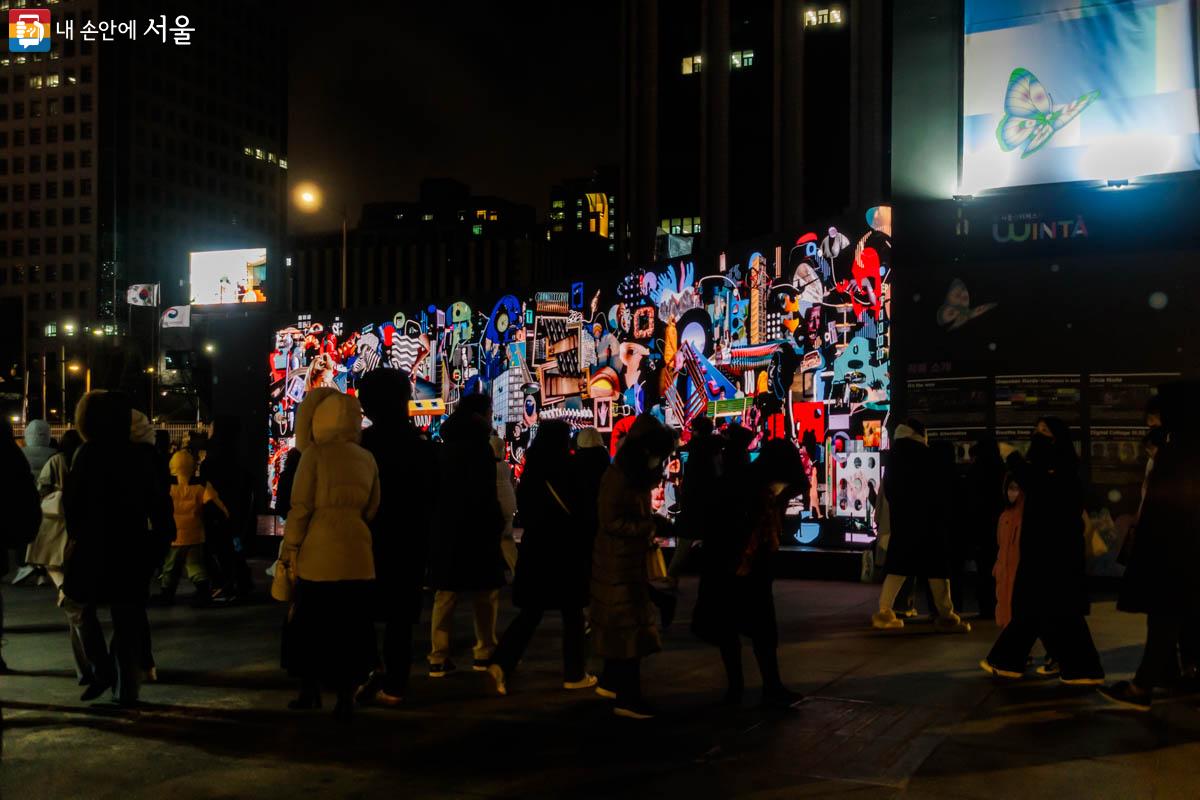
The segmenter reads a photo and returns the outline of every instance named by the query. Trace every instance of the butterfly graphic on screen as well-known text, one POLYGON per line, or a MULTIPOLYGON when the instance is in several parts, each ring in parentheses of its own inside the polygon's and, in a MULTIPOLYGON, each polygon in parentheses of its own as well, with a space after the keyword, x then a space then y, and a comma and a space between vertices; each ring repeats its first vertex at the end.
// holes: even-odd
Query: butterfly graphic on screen
POLYGON ((938 323, 948 330, 956 330, 970 321, 995 308, 998 303, 987 303, 971 308, 970 303, 970 297, 966 286, 961 280, 956 278, 951 283, 944 303, 937 312, 938 323))
POLYGON ((1033 73, 1023 68, 1017 68, 1011 73, 1005 95, 1004 108, 1005 114, 997 128, 997 138, 1002 151, 1009 152, 1024 146, 1021 158, 1026 158, 1035 153, 1047 144, 1055 133, 1067 126, 1100 96, 1100 90, 1088 92, 1069 103, 1056 105, 1049 93, 1033 73))

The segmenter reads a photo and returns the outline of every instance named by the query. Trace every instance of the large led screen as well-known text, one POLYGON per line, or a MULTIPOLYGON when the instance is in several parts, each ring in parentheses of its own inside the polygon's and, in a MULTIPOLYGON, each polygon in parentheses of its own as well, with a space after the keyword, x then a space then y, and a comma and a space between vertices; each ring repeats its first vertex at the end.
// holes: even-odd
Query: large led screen
POLYGON ((190 253, 190 303, 200 305, 266 302, 266 272, 267 252, 265 248, 194 252, 190 253))
POLYGON ((1200 125, 1198 121, 1194 26, 1191 0, 965 0, 961 191, 968 194, 984 189, 1083 180, 1115 180, 1200 169, 1200 125))
MULTIPOLYGON (((767 439, 784 438, 799 448, 812 489, 789 506, 789 544, 864 545, 873 539, 875 506, 887 442, 884 424, 890 407, 891 209, 877 206, 847 231, 824 225, 772 246, 730 251, 706 270, 687 258, 626 274, 618 282, 574 283, 568 292, 535 286, 476 305, 462 301, 344 319, 299 318, 276 331, 270 356, 269 474, 271 494, 294 442, 295 409, 314 386, 354 393, 360 376, 378 367, 404 369, 411 376, 414 400, 409 410, 422 429, 436 439, 442 419, 466 393, 488 392, 493 400, 493 426, 518 479, 527 449, 542 420, 563 420, 573 428, 596 427, 614 452, 638 413, 652 413, 685 437, 696 416, 707 415, 719 429, 736 424, 749 429, 752 451, 767 439)), ((654 499, 656 508, 672 513, 675 479, 670 476, 654 499)))

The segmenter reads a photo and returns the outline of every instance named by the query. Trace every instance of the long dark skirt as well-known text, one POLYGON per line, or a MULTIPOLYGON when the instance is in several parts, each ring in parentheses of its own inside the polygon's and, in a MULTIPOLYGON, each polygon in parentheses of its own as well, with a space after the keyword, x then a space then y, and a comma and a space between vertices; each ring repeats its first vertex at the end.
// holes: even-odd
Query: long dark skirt
POLYGON ((284 628, 283 665, 292 676, 319 682, 330 688, 352 686, 362 682, 377 664, 377 651, 372 617, 373 581, 346 581, 324 582, 298 580, 294 612, 284 628))

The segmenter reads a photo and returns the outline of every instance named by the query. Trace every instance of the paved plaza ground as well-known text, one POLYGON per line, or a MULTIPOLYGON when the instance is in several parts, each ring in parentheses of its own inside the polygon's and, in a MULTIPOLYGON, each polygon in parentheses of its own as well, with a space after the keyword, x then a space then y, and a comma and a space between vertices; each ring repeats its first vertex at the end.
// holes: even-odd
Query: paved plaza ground
MULTIPOLYGON (((294 713, 283 708, 295 689, 277 665, 282 607, 266 602, 196 612, 185 604, 150 611, 160 680, 143 691, 148 706, 135 712, 79 703, 64 625, 49 588, 3 587, 9 627, 4 654, 17 673, 0 678, 3 736, 0 799, 81 798, 446 798, 588 797, 925 798, 1194 798, 1200 796, 1200 698, 1168 698, 1147 715, 1110 709, 1093 694, 1042 681, 1007 687, 995 684, 974 666, 990 647, 996 628, 983 622, 968 636, 941 636, 919 623, 897 634, 877 634, 866 625, 878 588, 850 583, 785 580, 777 584, 783 676, 807 697, 794 712, 759 712, 753 685, 743 709, 722 708, 723 673, 717 654, 686 633, 696 584, 685 580, 679 618, 666 636, 666 650, 646 662, 644 687, 664 714, 648 723, 616 719, 601 698, 558 689, 558 623, 551 615, 504 698, 489 695, 483 675, 467 672, 432 681, 418 664, 405 709, 368 709, 349 727, 334 722, 329 712, 294 713)), ((1090 621, 1111 677, 1128 676, 1139 656, 1143 618, 1117 613, 1111 601, 1100 600, 1090 621)), ((469 664, 470 619, 461 616, 461 665, 469 664)), ((746 647, 748 681, 758 676, 746 647)), ((513 616, 506 594, 504 622, 513 616)))

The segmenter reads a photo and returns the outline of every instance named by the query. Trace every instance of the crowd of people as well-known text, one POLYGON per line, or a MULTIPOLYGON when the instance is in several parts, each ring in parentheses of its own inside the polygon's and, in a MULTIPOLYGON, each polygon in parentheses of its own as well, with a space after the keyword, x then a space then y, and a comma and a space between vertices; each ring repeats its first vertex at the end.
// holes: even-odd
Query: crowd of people
MULTIPOLYGON (((175 447, 122 392, 92 391, 79 402, 73 425, 55 443, 44 420, 31 420, 24 430, 25 447, 18 447, 10 423, 0 422, 0 470, 11 499, 12 526, 6 525, 0 546, 0 571, 7 573, 9 549, 19 553, 22 563, 13 581, 50 582, 58 589, 57 603, 65 615, 76 673, 84 701, 96 700, 109 691, 117 704, 137 704, 141 683, 157 679, 147 607, 151 602, 171 603, 183 571, 194 586, 194 602, 201 606, 225 602, 251 591, 252 583, 243 547, 254 527, 253 481, 240 454, 236 419, 217 419, 206 435, 194 435, 175 447), (107 641, 97 612, 106 606, 111 616, 112 637, 107 641), (161 592, 152 599, 149 589, 156 582, 161 592)), ((0 636, 3 632, 3 605, 0 601, 0 636)), ((0 658, 0 673, 8 669, 0 658)))
MULTIPOLYGON (((357 705, 401 706, 409 692, 415 637, 427 589, 432 591, 428 675, 440 679, 454 672, 453 625, 460 599, 471 606, 475 637, 470 663, 501 696, 520 684, 519 664, 549 611, 561 617, 562 688, 606 697, 617 716, 647 720, 656 714, 642 694, 641 661, 662 649, 661 630, 673 620, 679 572, 690 562, 701 576, 690 632, 717 649, 727 677, 726 703, 743 702, 742 636, 749 640, 760 672, 763 707, 788 708, 799 702, 780 674, 773 580, 788 502, 810 490, 802 452, 786 439, 762 441, 751 458, 752 433, 700 417, 689 427, 672 514, 656 513, 651 497, 681 445, 678 435, 648 413, 635 419, 612 459, 598 431, 555 421, 541 423, 516 483, 491 428, 491 398, 479 394, 462 397, 433 442, 407 418, 412 383, 402 371, 381 368, 361 378, 356 396, 315 388, 296 411, 296 443, 278 484, 277 512, 287 520, 271 593, 288 604, 282 632, 282 665, 300 684, 292 710, 321 708, 323 692, 333 692, 335 718, 349 721, 357 705), (496 628, 508 570, 517 614, 504 632, 496 628), (658 548, 665 538, 678 543, 669 569, 658 548), (603 663, 598 675, 589 670, 589 654, 603 663), (523 532, 518 551, 513 540, 514 522, 523 532)), ((1123 544, 1120 610, 1147 614, 1147 642, 1135 678, 1103 687, 1105 672, 1088 626, 1087 521, 1078 457, 1069 427, 1057 418, 1040 419, 1027 446, 1003 454, 995 440, 980 439, 964 476, 957 471, 953 451, 929 440, 919 420, 896 426, 881 492, 874 498, 883 580, 873 628, 903 629, 923 581, 939 632, 965 634, 972 628, 959 614, 970 588, 982 619, 994 618, 1000 634, 980 667, 998 680, 1020 680, 1029 669, 1072 685, 1098 686, 1104 698, 1129 708, 1148 709, 1154 689, 1199 676, 1200 627, 1193 622, 1200 599, 1188 572, 1200 552, 1200 458, 1183 392, 1166 387, 1147 410, 1149 459, 1136 524, 1123 544), (1040 640, 1046 657, 1036 665, 1031 653, 1040 640)), ((45 422, 31 421, 19 449, 11 426, 0 422, 0 470, 13 493, 3 549, 23 548, 26 574, 42 574, 57 586, 84 702, 110 692, 117 704, 137 703, 140 683, 156 678, 147 609, 152 582, 160 588, 154 602, 171 603, 185 573, 200 607, 245 595, 253 586, 243 547, 253 525, 255 502, 233 419, 218 419, 206 440, 196 435, 173 448, 122 393, 93 391, 80 401, 74 426, 55 443, 45 422), (97 611, 108 607, 113 635, 106 643, 97 611)))
POLYGON ((879 630, 903 629, 906 617, 915 614, 912 596, 900 600, 900 593, 918 580, 926 581, 937 628, 948 633, 969 633, 972 627, 958 615, 967 584, 973 583, 981 619, 994 619, 1000 634, 979 667, 1000 680, 1020 680, 1029 672, 1074 686, 1096 686, 1104 699, 1127 708, 1149 710, 1154 689, 1200 678, 1200 626, 1194 622, 1200 599, 1189 577, 1189 566, 1200 554, 1200 458, 1195 453, 1196 426, 1186 408, 1186 388, 1167 385, 1151 401, 1146 411, 1147 433, 1143 442, 1148 459, 1136 521, 1124 538, 1118 561, 1124 566, 1117 609, 1147 615, 1147 637, 1141 662, 1133 679, 1105 686, 1105 671, 1087 622, 1090 609, 1087 562, 1097 546, 1088 524, 1079 459, 1069 426, 1054 416, 1038 420, 1027 446, 1002 455, 996 440, 984 437, 975 444, 971 466, 962 480, 917 419, 896 426, 881 501, 881 559, 886 573, 872 625, 879 630), (1036 664, 1031 653, 1039 640, 1046 655, 1036 664), (975 561, 974 581, 967 579, 964 564, 975 561))

